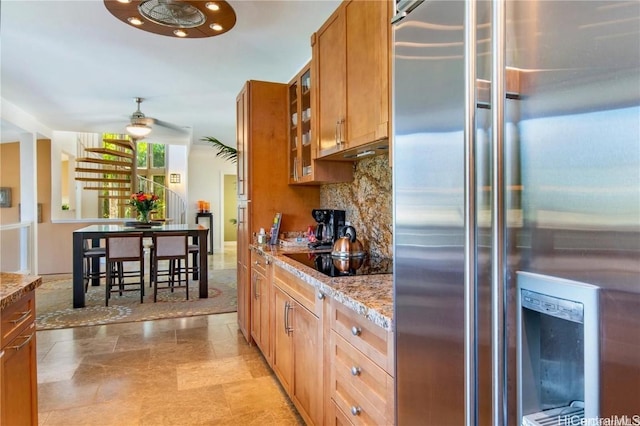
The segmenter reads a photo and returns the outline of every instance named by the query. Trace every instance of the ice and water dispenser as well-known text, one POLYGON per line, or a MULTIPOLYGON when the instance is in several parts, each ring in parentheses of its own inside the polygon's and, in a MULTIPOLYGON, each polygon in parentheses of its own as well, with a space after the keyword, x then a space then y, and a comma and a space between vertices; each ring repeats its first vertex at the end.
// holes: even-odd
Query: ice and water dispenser
POLYGON ((522 426, 557 425, 581 424, 580 419, 593 419, 599 416, 599 336, 598 287, 580 282, 525 272, 518 272, 517 315, 518 418, 522 426))

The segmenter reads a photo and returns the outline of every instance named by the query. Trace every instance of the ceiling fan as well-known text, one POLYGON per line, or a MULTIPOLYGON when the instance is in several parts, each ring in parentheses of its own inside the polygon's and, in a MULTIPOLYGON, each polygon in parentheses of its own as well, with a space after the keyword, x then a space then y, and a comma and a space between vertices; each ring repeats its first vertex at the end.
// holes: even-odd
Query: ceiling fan
POLYGON ((182 127, 154 118, 145 116, 145 114, 141 112, 140 105, 145 99, 137 96, 134 100, 137 104, 137 109, 130 115, 130 123, 126 127, 127 132, 133 139, 140 139, 149 135, 155 126, 160 126, 177 132, 183 135, 188 134, 188 130, 182 127))

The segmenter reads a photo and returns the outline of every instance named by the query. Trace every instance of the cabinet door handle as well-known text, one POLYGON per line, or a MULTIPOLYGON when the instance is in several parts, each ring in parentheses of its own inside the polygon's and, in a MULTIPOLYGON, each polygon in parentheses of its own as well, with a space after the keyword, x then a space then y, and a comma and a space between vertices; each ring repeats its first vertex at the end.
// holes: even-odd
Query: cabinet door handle
POLYGON ((285 308, 285 331, 286 331, 288 335, 292 333, 293 329, 290 324, 290 319, 289 315, 291 310, 293 310, 293 307, 291 303, 287 302, 286 301, 285 308))
POLYGON ((324 300, 326 296, 322 291, 318 291, 317 296, 318 299, 320 300, 324 300))
POLYGON ((260 287, 258 283, 259 283, 259 278, 260 277, 256 276, 255 283, 255 291, 254 289, 255 294, 255 298, 258 299, 260 298, 260 293, 259 291, 260 287))
POLYGON ((30 315, 32 311, 31 309, 21 313, 21 315, 18 319, 12 320, 10 320, 10 322, 16 324, 22 321, 30 315))
POLYGON ((344 142, 343 137, 345 123, 345 119, 343 117, 338 123, 339 129, 339 133, 338 131, 339 136, 338 141, 338 146, 341 148, 344 142))
POLYGON ((360 415, 361 411, 362 411, 360 407, 356 406, 352 406, 351 409, 351 414, 355 416, 356 416, 360 415))
POLYGON ((8 347, 17 351, 18 351, 21 349, 30 342, 35 334, 35 333, 32 332, 28 337, 26 336, 19 336, 23 338, 26 337, 26 338, 20 345, 12 346, 8 347))
POLYGON ((352 334, 352 335, 357 336, 361 335, 362 331, 362 329, 358 327, 354 326, 353 326, 351 330, 352 334))
POLYGON ((285 302, 283 314, 283 327, 286 332, 287 330, 287 308, 288 302, 285 302))
POLYGON ((358 376, 360 375, 362 370, 361 369, 360 367, 353 366, 351 369, 351 374, 354 376, 358 376))
POLYGON ((252 281, 254 296, 254 298, 257 299, 257 289, 256 284, 257 278, 255 275, 252 277, 252 281))
POLYGON ((336 123, 335 134, 335 142, 337 147, 339 147, 339 131, 340 123, 339 119, 336 123))

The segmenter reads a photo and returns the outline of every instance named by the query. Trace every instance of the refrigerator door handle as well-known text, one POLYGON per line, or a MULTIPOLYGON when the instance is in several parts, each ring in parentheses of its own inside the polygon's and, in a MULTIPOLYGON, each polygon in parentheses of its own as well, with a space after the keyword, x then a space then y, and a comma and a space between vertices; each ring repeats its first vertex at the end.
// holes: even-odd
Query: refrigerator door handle
POLYGON ((494 426, 501 426, 506 424, 507 415, 506 386, 506 363, 507 337, 505 333, 506 327, 506 271, 505 236, 506 232, 505 223, 505 191, 504 172, 505 168, 504 129, 504 116, 506 91, 505 86, 505 53, 506 49, 505 34, 505 0, 492 2, 492 62, 491 66, 492 72, 491 108, 492 122, 491 151, 492 173, 491 185, 492 203, 491 233, 492 243, 491 306, 492 396, 492 417, 494 426))
POLYGON ((464 229, 464 340, 465 426, 478 426, 478 379, 477 368, 478 364, 477 329, 477 250, 476 246, 477 232, 476 203, 476 170, 475 163, 476 141, 476 58, 477 54, 476 41, 477 14, 475 1, 465 1, 464 32, 465 47, 464 58, 465 86, 464 125, 464 229))

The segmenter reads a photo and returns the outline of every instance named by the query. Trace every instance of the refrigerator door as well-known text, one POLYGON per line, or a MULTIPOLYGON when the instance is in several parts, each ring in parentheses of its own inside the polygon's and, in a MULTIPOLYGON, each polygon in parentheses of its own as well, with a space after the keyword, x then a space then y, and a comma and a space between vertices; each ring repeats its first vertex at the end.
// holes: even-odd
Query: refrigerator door
POLYGON ((394 25, 394 175, 394 251, 397 418, 397 424, 460 425, 465 421, 464 322, 464 185, 464 3, 460 1, 425 1, 394 25))
MULTIPOLYGON (((512 191, 521 193, 518 210, 509 213, 513 216, 517 213, 522 219, 510 221, 511 253, 507 270, 509 300, 516 301, 516 272, 522 271, 583 282, 600 288, 599 309, 600 377, 585 377, 590 392, 595 386, 599 395, 599 417, 605 419, 637 415, 640 399, 637 389, 640 382, 640 299, 640 2, 622 1, 508 1, 507 6, 507 29, 506 66, 521 70, 521 100, 507 103, 507 126, 517 135, 512 148, 518 152, 519 186, 512 191)), ((509 347, 515 343, 515 313, 508 311, 509 347)), ((558 392, 542 375, 541 386, 550 395, 558 392)), ((512 359, 510 365, 510 385, 516 385, 512 359)), ((594 407, 586 407, 587 416, 593 417, 594 407)), ((540 365, 550 365, 552 360, 546 359, 540 365)))

